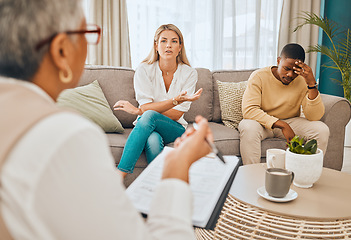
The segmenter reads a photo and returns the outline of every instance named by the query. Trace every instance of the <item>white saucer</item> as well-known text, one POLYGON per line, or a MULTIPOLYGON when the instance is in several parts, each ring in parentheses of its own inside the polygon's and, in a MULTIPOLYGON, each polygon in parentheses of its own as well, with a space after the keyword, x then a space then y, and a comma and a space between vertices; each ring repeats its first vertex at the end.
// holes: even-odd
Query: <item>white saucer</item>
POLYGON ((298 194, 293 190, 291 188, 286 196, 282 198, 278 198, 270 196, 266 191, 264 186, 261 187, 257 189, 257 193, 262 197, 270 201, 277 202, 286 202, 291 201, 297 198, 298 194))

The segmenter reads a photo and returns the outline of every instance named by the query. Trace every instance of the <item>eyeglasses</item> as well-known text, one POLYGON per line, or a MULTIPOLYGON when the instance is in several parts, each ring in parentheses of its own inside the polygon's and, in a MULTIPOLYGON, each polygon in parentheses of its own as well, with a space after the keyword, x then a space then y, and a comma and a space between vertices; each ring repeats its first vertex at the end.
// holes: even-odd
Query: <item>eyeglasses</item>
MULTIPOLYGON (((101 36, 101 29, 98 25, 92 24, 87 24, 86 28, 85 30, 67 31, 62 33, 69 34, 84 34, 88 44, 98 44, 100 40, 101 36)), ((58 34, 59 33, 56 33, 54 34, 48 38, 41 41, 36 45, 35 49, 38 51, 44 46, 52 41, 58 34)))

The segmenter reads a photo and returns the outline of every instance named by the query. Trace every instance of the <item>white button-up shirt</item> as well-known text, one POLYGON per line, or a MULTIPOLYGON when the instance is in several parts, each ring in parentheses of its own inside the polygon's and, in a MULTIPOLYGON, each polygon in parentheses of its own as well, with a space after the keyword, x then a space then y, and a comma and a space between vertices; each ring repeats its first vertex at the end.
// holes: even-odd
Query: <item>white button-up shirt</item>
MULTIPOLYGON (((166 89, 162 75, 162 72, 159 67, 159 63, 157 60, 154 64, 141 63, 135 71, 134 80, 134 87, 137 100, 140 106, 147 103, 155 102, 159 102, 171 99, 178 96, 182 91, 187 91, 187 95, 191 95, 195 93, 195 89, 198 78, 197 71, 185 64, 179 64, 176 71, 173 76, 173 79, 167 93, 166 89)), ((184 102, 172 108, 183 112, 187 112, 190 108, 191 102, 184 102)), ((181 124, 186 128, 187 127, 187 123, 182 116, 178 121, 181 124)))

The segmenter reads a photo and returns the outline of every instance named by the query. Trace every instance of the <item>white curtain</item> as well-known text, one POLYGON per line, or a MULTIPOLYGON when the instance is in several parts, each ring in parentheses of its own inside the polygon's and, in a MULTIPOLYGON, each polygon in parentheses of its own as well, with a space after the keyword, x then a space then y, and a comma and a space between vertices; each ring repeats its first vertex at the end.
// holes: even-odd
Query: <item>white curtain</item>
POLYGON ((225 69, 249 69, 267 66, 276 63, 279 25, 280 15, 283 0, 179 0, 175 1, 153 0, 128 0, 127 4, 131 45, 132 65, 134 69, 148 55, 153 45, 153 39, 155 31, 160 25, 170 23, 174 24, 182 31, 185 41, 185 48, 190 62, 193 67, 204 67, 212 70, 225 69))
POLYGON ((87 22, 99 25, 102 29, 102 34, 100 43, 96 46, 90 44, 88 48, 87 64, 102 65, 118 66, 131 67, 130 46, 129 40, 128 23, 126 0, 87 0, 83 1, 86 5, 87 22))
MULTIPOLYGON (((284 45, 291 43, 297 43, 304 47, 305 50, 307 50, 309 46, 312 46, 318 43, 318 27, 311 25, 306 25, 297 31, 293 32, 294 28, 303 21, 297 18, 305 12, 312 12, 318 15, 320 15, 321 0, 284 0, 283 5, 280 23, 279 38, 278 50, 279 54, 284 45)), ((309 65, 315 73, 317 58, 317 53, 310 53, 306 54, 306 58, 305 63, 309 65)))

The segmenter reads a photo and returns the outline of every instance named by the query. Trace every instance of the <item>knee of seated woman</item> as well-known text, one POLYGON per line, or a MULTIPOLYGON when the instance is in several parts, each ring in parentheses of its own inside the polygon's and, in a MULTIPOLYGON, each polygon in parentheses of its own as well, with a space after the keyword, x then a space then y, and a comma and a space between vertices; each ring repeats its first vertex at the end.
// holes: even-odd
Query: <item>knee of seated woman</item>
POLYGON ((145 151, 148 163, 150 163, 157 155, 161 153, 164 147, 164 142, 160 134, 156 132, 153 132, 149 137, 147 140, 145 147, 145 151))
POLYGON ((138 121, 138 122, 141 121, 150 121, 156 116, 161 114, 153 110, 148 110, 143 113, 138 121))
POLYGON ((147 140, 147 144, 152 144, 156 143, 163 142, 163 139, 161 135, 157 132, 152 132, 148 138, 147 140))
POLYGON ((161 152, 164 147, 164 142, 162 138, 159 134, 151 134, 147 140, 147 142, 145 146, 145 149, 148 150, 155 152, 161 152))

